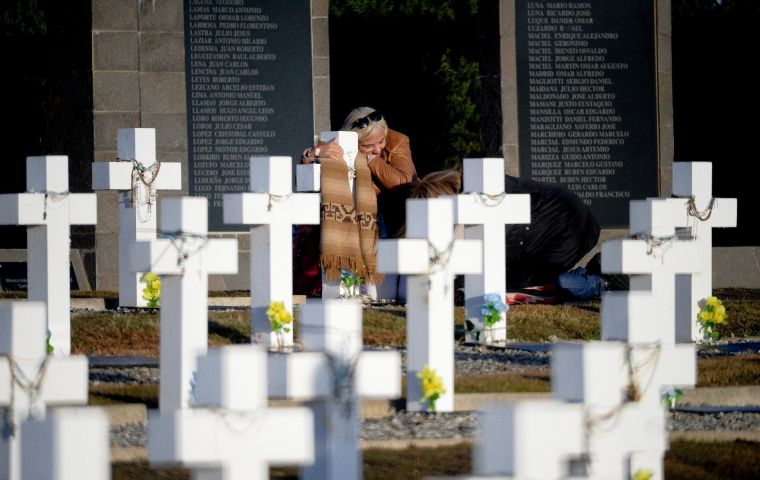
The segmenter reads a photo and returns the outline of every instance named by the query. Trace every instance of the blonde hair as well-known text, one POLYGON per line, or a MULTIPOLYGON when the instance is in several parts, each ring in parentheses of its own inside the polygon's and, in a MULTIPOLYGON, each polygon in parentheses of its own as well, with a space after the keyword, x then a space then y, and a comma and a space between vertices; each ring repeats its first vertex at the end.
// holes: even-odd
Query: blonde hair
POLYGON ((382 132, 383 137, 387 137, 388 126, 384 117, 377 121, 370 121, 366 128, 356 129, 352 128, 353 123, 359 119, 368 115, 377 110, 371 107, 364 106, 356 108, 349 113, 345 119, 340 130, 355 131, 358 133, 358 138, 359 142, 377 133, 382 132))
POLYGON ((426 175, 415 185, 411 189, 409 193, 409 198, 435 198, 442 195, 454 195, 460 193, 462 189, 462 175, 458 168, 432 172, 426 175))

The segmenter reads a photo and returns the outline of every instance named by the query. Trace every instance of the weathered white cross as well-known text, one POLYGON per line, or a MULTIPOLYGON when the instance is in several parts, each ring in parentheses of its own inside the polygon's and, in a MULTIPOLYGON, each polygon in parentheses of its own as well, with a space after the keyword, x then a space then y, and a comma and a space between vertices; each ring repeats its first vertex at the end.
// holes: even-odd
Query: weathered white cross
POLYGON ((208 277, 209 273, 232 274, 237 273, 237 239, 208 239, 208 200, 204 197, 176 197, 164 199, 161 203, 160 221, 161 233, 159 239, 137 242, 132 249, 132 271, 153 272, 161 276, 160 345, 161 358, 160 363, 161 374, 159 408, 162 412, 188 407, 192 378, 197 356, 207 352, 208 334, 208 277))
POLYGON ((615 342, 591 342, 585 343, 554 345, 552 357, 552 392, 554 398, 582 405, 586 411, 584 424, 588 453, 587 477, 596 479, 617 478, 629 478, 640 468, 651 471, 655 478, 662 479, 662 459, 667 447, 666 414, 661 399, 661 387, 666 386, 692 387, 696 380, 696 359, 693 345, 642 344, 615 342))
POLYGON ((630 274, 630 292, 606 292, 602 298, 601 311, 603 340, 617 340, 635 342, 651 342, 658 341, 664 344, 673 344, 676 339, 676 275, 693 273, 702 271, 698 260, 700 246, 696 242, 677 238, 675 220, 681 205, 668 199, 651 199, 630 201, 630 233, 636 238, 608 240, 602 244, 602 272, 630 274))
POLYGON ((655 478, 662 478, 662 458, 667 447, 662 390, 667 387, 693 387, 696 381, 696 350, 693 344, 676 344, 675 274, 695 271, 691 265, 697 244, 690 240, 680 240, 675 234, 677 204, 665 198, 631 202, 631 231, 643 235, 644 239, 606 241, 602 247, 602 270, 634 274, 631 279, 632 290, 627 292, 606 292, 602 299, 602 339, 606 341, 554 345, 552 365, 552 390, 555 398, 584 404, 587 414, 590 477, 595 478, 628 478, 641 467, 653 472, 655 478))
POLYGON ((583 431, 584 411, 582 405, 551 400, 532 400, 488 405, 481 413, 479 438, 474 449, 474 472, 479 475, 508 475, 516 479, 552 480, 569 476, 571 462, 581 457, 585 450, 583 431))
POLYGON ((130 249, 136 241, 148 241, 156 238, 156 195, 159 190, 181 190, 181 164, 176 162, 156 162, 155 128, 124 128, 117 131, 117 162, 97 162, 92 164, 92 182, 93 190, 115 190, 119 192, 119 304, 123 306, 142 307, 147 305, 142 292, 144 285, 140 280, 142 272, 133 272, 130 263, 130 249))
POLYGON ((275 346, 293 346, 293 330, 291 325, 288 332, 274 333, 271 329, 266 313, 271 301, 282 301, 289 313, 293 314, 293 268, 292 248, 293 224, 320 224, 320 199, 317 193, 292 193, 292 166, 290 157, 250 157, 250 192, 224 194, 224 222, 228 224, 251 224, 251 256, 250 279, 251 301, 251 324, 253 336, 257 342, 275 346))
POLYGON ((0 306, 0 406, 5 409, 0 430, 0 478, 14 480, 33 477, 21 476, 21 448, 23 433, 20 429, 21 421, 29 416, 44 418, 47 405, 83 405, 87 403, 88 393, 88 362, 85 356, 72 356, 54 357, 46 353, 46 306, 40 302, 14 302, 0 306))
POLYGON ((465 225, 465 238, 481 241, 483 246, 482 273, 465 275, 465 315, 475 328, 466 332, 468 340, 488 344, 505 343, 507 331, 506 312, 499 312, 500 320, 488 329, 485 325, 481 311, 485 304, 484 296, 495 292, 504 302, 506 291, 506 248, 505 225, 510 224, 530 223, 530 194, 505 194, 504 162, 503 158, 466 158, 463 163, 463 194, 453 197, 455 204, 455 223, 465 225))
POLYGON ((698 246, 694 263, 701 265, 701 269, 689 275, 678 275, 676 287, 676 342, 700 341, 703 337, 696 317, 700 311, 699 302, 712 296, 712 228, 736 227, 737 223, 737 198, 715 198, 712 193, 712 162, 673 162, 673 195, 685 198, 669 200, 680 205, 679 212, 681 221, 678 226, 689 227, 695 242, 698 246))
POLYGON ((68 156, 42 156, 26 158, 27 193, 0 195, 0 225, 27 225, 27 245, 28 297, 30 301, 43 301, 47 306, 47 327, 50 332, 50 341, 56 355, 66 355, 70 353, 71 336, 70 319, 70 224, 95 224, 97 219, 95 194, 73 194, 68 192, 68 156))
POLYGON ((378 245, 378 270, 382 273, 395 273, 409 275, 407 285, 407 341, 408 355, 407 410, 413 411, 426 409, 426 402, 421 402, 422 395, 421 386, 416 377, 426 365, 442 378, 446 392, 436 402, 437 411, 452 411, 454 407, 454 275, 459 274, 479 273, 481 268, 482 246, 478 240, 455 240, 453 233, 453 201, 448 198, 428 199, 408 199, 406 204, 407 238, 394 240, 379 240, 378 245))
POLYGON ((269 395, 307 401, 314 412, 316 437, 316 463, 303 469, 303 479, 362 479, 362 455, 358 444, 360 436, 359 398, 399 398, 401 394, 401 357, 396 351, 362 351, 362 307, 359 301, 331 299, 322 301, 307 300, 300 328, 300 335, 307 352, 276 354, 270 354, 269 367, 269 395))
POLYGON ((111 476, 109 428, 109 419, 103 409, 96 407, 67 407, 54 409, 43 419, 31 419, 22 423, 21 468, 21 478, 28 479, 69 480, 109 480, 111 476))
POLYGON ((269 478, 269 466, 298 465, 308 464, 314 461, 314 429, 312 413, 306 407, 267 408, 267 356, 262 347, 257 345, 236 345, 212 349, 206 355, 198 358, 198 367, 194 392, 195 407, 152 415, 149 424, 148 448, 150 464, 160 467, 183 467, 193 469, 197 480, 263 480, 269 478))

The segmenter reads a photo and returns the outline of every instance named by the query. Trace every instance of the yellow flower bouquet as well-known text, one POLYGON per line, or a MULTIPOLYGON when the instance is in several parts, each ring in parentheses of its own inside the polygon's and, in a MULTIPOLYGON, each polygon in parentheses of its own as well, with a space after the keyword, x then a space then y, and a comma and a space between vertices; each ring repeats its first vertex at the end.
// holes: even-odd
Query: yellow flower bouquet
POLYGON ((711 296, 706 299, 699 302, 700 310, 698 314, 698 320, 702 331, 706 339, 713 340, 717 339, 720 335, 717 329, 717 326, 726 322, 727 316, 726 310, 720 299, 714 296, 711 296))
POLYGON ((429 412, 435 412, 436 408, 435 405, 440 396, 446 393, 442 378, 436 374, 435 370, 430 368, 427 364, 417 375, 417 377, 421 382, 422 397, 419 402, 425 403, 429 412))
POLYGON ((154 309, 160 305, 161 285, 160 277, 154 273, 150 272, 142 275, 140 279, 146 286, 143 290, 143 297, 147 302, 147 306, 154 309))

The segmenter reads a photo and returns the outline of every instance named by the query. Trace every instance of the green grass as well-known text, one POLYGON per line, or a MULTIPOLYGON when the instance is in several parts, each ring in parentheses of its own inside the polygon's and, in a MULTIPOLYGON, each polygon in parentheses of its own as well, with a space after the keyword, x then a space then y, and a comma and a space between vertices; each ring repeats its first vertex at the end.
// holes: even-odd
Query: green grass
MULTIPOLYGON (((672 442, 665 458, 665 480, 715 480, 760 478, 760 443, 737 440, 733 442, 700 442, 677 440, 672 442)), ((372 448, 364 451, 364 478, 368 480, 416 480, 428 476, 451 475, 462 475, 471 472, 471 446, 468 442, 455 445, 435 448, 412 447, 400 450, 372 448)), ((166 470, 151 469, 146 462, 113 463, 112 480, 185 480, 190 478, 189 471, 180 469, 166 470)), ((270 478, 283 479, 297 479, 296 468, 274 468, 270 478)))

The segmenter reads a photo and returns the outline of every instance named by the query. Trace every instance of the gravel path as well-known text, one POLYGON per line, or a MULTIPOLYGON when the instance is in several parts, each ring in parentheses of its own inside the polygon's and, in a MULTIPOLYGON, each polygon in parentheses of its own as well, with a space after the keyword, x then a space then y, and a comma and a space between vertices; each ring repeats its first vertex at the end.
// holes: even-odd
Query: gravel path
MULTIPOLYGON (((392 416, 379 419, 375 418, 363 420, 361 435, 363 440, 426 439, 472 439, 478 430, 478 413, 472 412, 436 413, 400 412, 392 416)), ((458 345, 455 354, 456 374, 533 371, 539 369, 548 370, 550 366, 551 352, 521 350, 517 349, 495 349, 458 345)), ((701 413, 674 411, 669 413, 668 429, 675 432, 694 431, 760 431, 760 413, 738 412, 701 413)), ((95 384, 111 383, 132 384, 149 384, 158 382, 159 374, 158 368, 146 367, 112 368, 99 367, 90 369, 90 383, 95 384)), ((111 433, 112 445, 123 447, 131 446, 142 447, 146 445, 146 423, 112 426, 111 433)), ((715 350, 701 350, 699 356, 704 357, 718 355, 715 350)), ((405 351, 401 349, 402 354, 405 362, 405 351)), ((722 353, 732 355, 736 353, 722 353)))
MULTIPOLYGON (((472 412, 435 413, 400 412, 390 417, 366 419, 362 421, 361 440, 374 441, 420 439, 473 439, 479 427, 479 414, 472 412)), ((699 431, 760 431, 760 413, 728 412, 704 414, 680 412, 669 412, 669 430, 676 432, 699 431)), ((145 447, 147 440, 147 424, 142 422, 111 426, 111 442, 113 447, 145 447)))

